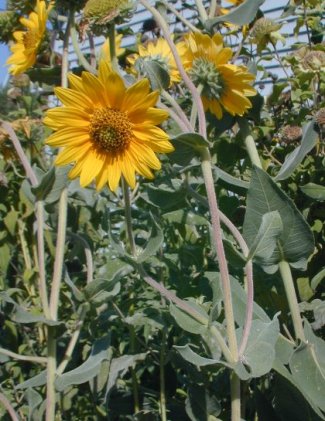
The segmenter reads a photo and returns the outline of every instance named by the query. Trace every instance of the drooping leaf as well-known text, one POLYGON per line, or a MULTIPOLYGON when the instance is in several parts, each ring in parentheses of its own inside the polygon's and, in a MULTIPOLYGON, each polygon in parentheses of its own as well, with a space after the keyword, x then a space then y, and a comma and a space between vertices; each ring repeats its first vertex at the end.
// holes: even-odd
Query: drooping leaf
POLYGON ((111 340, 110 335, 106 335, 106 336, 95 341, 94 342, 91 352, 87 360, 78 367, 59 376, 57 378, 55 382, 56 389, 59 391, 64 391, 68 387, 75 384, 81 384, 86 382, 92 379, 98 375, 101 365, 102 361, 106 360, 110 360, 112 357, 112 350, 110 346, 111 340))
POLYGON ((29 409, 28 417, 28 421, 33 421, 33 417, 34 413, 37 408, 43 401, 43 399, 41 395, 33 389, 29 387, 25 393, 28 403, 28 411, 29 409))
POLYGON ((303 127, 303 136, 300 144, 294 151, 287 155, 286 159, 279 172, 275 178, 275 181, 279 181, 288 178, 302 161, 307 154, 313 149, 316 144, 318 138, 318 134, 315 130, 313 120, 303 127))
POLYGON ((228 185, 237 187, 243 189, 247 190, 249 187, 249 183, 232 176, 216 166, 213 167, 213 168, 217 178, 223 181, 228 185))
POLYGON ((322 282, 325 277, 325 267, 313 277, 310 284, 311 288, 315 291, 320 283, 322 282))
POLYGON ((107 397, 114 386, 119 376, 125 375, 129 368, 134 367, 137 362, 145 359, 147 354, 145 353, 139 353, 141 354, 129 355, 124 355, 120 357, 112 359, 110 367, 108 382, 107 381, 106 395, 105 395, 107 399, 107 397))
POLYGON ((254 242, 265 214, 274 211, 279 211, 283 226, 282 234, 278 238, 277 245, 272 255, 263 264, 264 269, 273 267, 277 268, 277 264, 283 259, 298 268, 304 268, 307 259, 313 251, 314 247, 314 238, 310 228, 292 201, 276 184, 266 172, 254 166, 250 186, 247 197, 247 208, 243 228, 244 236, 250 248, 254 242))
POLYGON ((141 253, 142 254, 137 255, 136 260, 139 264, 144 262, 150 257, 156 254, 162 245, 164 240, 163 232, 155 220, 153 216, 151 218, 153 222, 152 227, 152 229, 150 237, 144 249, 141 253))
POLYGON ((249 254, 246 260, 251 260, 254 256, 255 258, 266 262, 270 258, 274 251, 276 247, 278 238, 282 232, 283 228, 281 219, 280 215, 278 211, 273 211, 266 213, 262 216, 262 220, 254 241, 250 248, 249 254))
POLYGON ((169 88, 170 82, 170 77, 168 72, 161 64, 154 60, 143 59, 139 57, 135 64, 135 68, 143 74, 149 79, 151 86, 152 90, 164 90, 169 88))
POLYGON ((259 8, 264 2, 266 0, 246 0, 241 4, 230 12, 226 14, 212 19, 208 19, 205 23, 206 29, 211 30, 216 23, 224 22, 229 22, 234 24, 240 26, 248 24, 253 21, 256 15, 259 8))
POLYGON ((18 305, 16 305, 15 312, 13 316, 13 320, 17 323, 27 324, 32 323, 40 323, 45 324, 49 326, 58 326, 63 323, 61 322, 48 319, 47 319, 41 314, 34 314, 31 312, 26 310, 22 307, 18 305))
POLYGON ((199 367, 214 365, 223 363, 219 360, 208 358, 203 357, 194 352, 188 344, 184 346, 174 346, 174 347, 180 354, 185 360, 199 367))
POLYGON ((188 211, 181 209, 178 210, 166 213, 164 213, 163 218, 167 220, 170 223, 174 223, 192 225, 209 225, 209 223, 206 218, 200 215, 195 214, 191 211, 188 211))

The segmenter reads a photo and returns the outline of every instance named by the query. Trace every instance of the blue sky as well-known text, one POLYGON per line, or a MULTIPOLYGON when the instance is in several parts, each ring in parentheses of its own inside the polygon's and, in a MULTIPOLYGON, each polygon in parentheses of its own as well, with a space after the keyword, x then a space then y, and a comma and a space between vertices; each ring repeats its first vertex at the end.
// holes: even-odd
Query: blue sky
MULTIPOLYGON (((5 81, 7 77, 7 70, 5 64, 6 61, 9 54, 9 53, 8 49, 6 45, 0 44, 0 85, 2 85, 5 81)), ((0 10, 4 10, 6 5, 6 1, 4 0, 0 0, 0 10)))

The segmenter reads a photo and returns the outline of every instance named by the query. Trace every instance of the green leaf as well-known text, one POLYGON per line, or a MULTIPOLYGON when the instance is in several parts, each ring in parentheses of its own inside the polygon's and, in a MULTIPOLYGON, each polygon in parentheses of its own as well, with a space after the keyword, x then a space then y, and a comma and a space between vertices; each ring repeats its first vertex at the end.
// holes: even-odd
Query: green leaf
POLYGON ((188 395, 185 406, 186 412, 189 417, 192 421, 209 421, 216 420, 215 416, 216 417, 220 414, 221 410, 220 404, 215 396, 209 394, 209 392, 206 387, 202 386, 194 385, 189 387, 188 391, 188 395))
POLYGON ((308 301, 313 297, 314 293, 310 286, 309 279, 308 277, 302 277, 296 279, 299 295, 301 301, 308 301))
POLYGON ((0 246, 0 273, 5 274, 7 271, 11 257, 10 248, 6 243, 0 246))
POLYGON ((289 363, 293 378, 301 391, 310 398, 311 401, 323 411, 325 411, 325 402, 324 398, 325 384, 325 343, 322 339, 315 336, 308 322, 305 319, 304 329, 306 337, 307 343, 302 343, 293 354, 289 363))
POLYGON ((324 186, 313 183, 309 183, 305 185, 300 187, 300 188, 303 192, 305 194, 311 198, 316 200, 323 201, 325 200, 325 188, 324 186))
POLYGON ((180 309, 176 306, 170 302, 170 312, 176 321, 179 326, 186 331, 195 334, 202 334, 206 333, 207 329, 208 321, 209 319, 207 314, 201 307, 197 305, 192 302, 187 301, 187 305, 191 307, 198 313, 202 316, 202 323, 184 311, 180 309))
POLYGON ((223 363, 222 361, 214 359, 202 357, 193 351, 188 344, 184 346, 174 346, 175 349, 179 352, 183 359, 198 367, 208 366, 223 363))
POLYGON ((106 336, 95 341, 94 342, 91 352, 88 358, 85 362, 75 369, 58 376, 55 382, 56 389, 59 391, 64 391, 68 387, 72 385, 84 383, 92 379, 99 374, 100 369, 102 361, 106 360, 110 360, 112 357, 111 340, 110 335, 106 335, 106 336))
POLYGON ((144 262, 150 257, 156 254, 161 247, 163 243, 164 239, 163 233, 161 229, 158 225, 153 216, 151 214, 151 216, 153 223, 151 234, 149 239, 142 253, 136 256, 136 260, 139 264, 144 262))
POLYGON ((250 248, 249 254, 246 260, 250 260, 254 257, 261 260, 266 262, 270 258, 274 251, 276 247, 278 238, 282 232, 283 228, 281 219, 280 215, 278 211, 273 211, 266 213, 262 216, 262 220, 254 241, 250 248))
POLYGON ((219 179, 225 182, 226 184, 237 187, 247 190, 249 187, 249 183, 245 181, 238 179, 237 178, 232 176, 216 166, 214 166, 213 169, 218 179, 219 179))
POLYGON ((181 207, 185 206, 187 193, 185 189, 180 185, 171 186, 163 185, 158 188, 151 186, 147 186, 147 196, 145 192, 141 196, 144 200, 157 207, 165 211, 177 209, 181 207))
POLYGON ((145 75, 149 79, 151 86, 152 90, 160 90, 158 91, 164 90, 169 88, 170 82, 170 77, 168 71, 159 63, 155 60, 141 59, 143 58, 139 57, 136 62, 135 67, 139 72, 145 75))
POLYGON ((55 177, 55 167, 52 167, 50 170, 43 174, 40 180, 38 185, 35 187, 31 187, 31 190, 38 200, 44 200, 44 199, 51 190, 54 183, 55 177))
POLYGON ((212 19, 208 19, 205 23, 206 28, 210 31, 217 23, 224 22, 229 22, 234 24, 240 26, 248 24, 253 21, 256 15, 259 8, 264 2, 266 0, 247 0, 225 15, 216 17, 212 19))
POLYGON ((48 85, 52 85, 59 86, 61 83, 61 66, 53 66, 55 67, 47 68, 38 68, 30 69, 26 72, 30 78, 32 82, 35 82, 44 83, 48 85))
POLYGON ((13 209, 11 209, 6 215, 3 219, 5 225, 11 235, 14 236, 15 234, 19 214, 20 213, 13 209))
POLYGON ((137 362, 145 359, 147 354, 145 353, 139 353, 141 354, 129 355, 124 355, 117 358, 113 358, 111 362, 108 381, 107 383, 106 394, 105 396, 107 397, 114 386, 118 377, 120 376, 124 376, 129 369, 129 368, 134 367, 137 362))
POLYGON ((88 284, 84 291, 86 296, 91 304, 96 305, 94 306, 99 306, 108 301, 120 293, 121 287, 121 282, 116 282, 108 281, 105 279, 97 279, 88 284))
POLYGON ((42 386, 46 384, 47 374, 46 370, 43 371, 37 375, 31 378, 26 381, 19 384, 14 388, 17 389, 17 390, 31 388, 42 386))
POLYGON ((43 402, 43 399, 41 395, 33 389, 29 387, 25 393, 25 397, 27 398, 28 404, 29 413, 28 416, 28 421, 32 421, 33 419, 33 415, 38 406, 43 402))
POLYGON ((275 176, 275 181, 283 180, 289 177, 303 160, 306 155, 313 149, 316 144, 318 138, 318 134, 315 130, 314 126, 315 124, 313 120, 303 127, 303 136, 300 144, 294 151, 287 155, 285 161, 276 177, 275 176))
POLYGON ((163 214, 163 218, 167 220, 170 223, 185 224, 193 226, 194 225, 204 226, 208 226, 210 224, 209 223, 206 218, 203 217, 192 212, 187 210, 180 209, 175 211, 174 211, 163 214))
POLYGON ((196 133, 183 133, 173 138, 172 141, 177 151, 178 144, 177 146, 178 141, 179 142, 193 149, 198 152, 201 152, 202 149, 209 147, 209 142, 200 135, 196 133))
POLYGON ((310 228, 292 201, 276 184, 267 173, 257 167, 253 167, 252 176, 250 186, 247 197, 247 208, 243 228, 244 236, 250 248, 252 246, 258 233, 264 215, 273 211, 278 211, 281 217, 283 228, 282 233, 278 239, 278 243, 272 255, 263 264, 264 271, 275 266, 283 259, 298 268, 304 268, 307 259, 314 250, 314 238, 310 228))
MULTIPOLYGON (((279 336, 279 323, 276 317, 267 324, 259 320, 253 320, 246 349, 243 356, 245 360, 245 365, 249 365, 249 371, 250 377, 259 377, 269 372, 272 368, 274 360, 276 355, 275 350, 275 346, 279 336)), ((241 337, 241 333, 242 329, 237 330, 238 337, 241 337)))
POLYGON ((22 307, 18 305, 15 305, 16 309, 15 314, 14 314, 12 319, 17 323, 27 324, 32 323, 40 323, 45 324, 49 326, 58 326, 62 324, 62 322, 47 319, 41 314, 34 314, 28 311, 27 311, 22 307))
POLYGON ((320 283, 325 277, 325 266, 320 272, 313 277, 310 284, 311 288, 315 291, 320 283))

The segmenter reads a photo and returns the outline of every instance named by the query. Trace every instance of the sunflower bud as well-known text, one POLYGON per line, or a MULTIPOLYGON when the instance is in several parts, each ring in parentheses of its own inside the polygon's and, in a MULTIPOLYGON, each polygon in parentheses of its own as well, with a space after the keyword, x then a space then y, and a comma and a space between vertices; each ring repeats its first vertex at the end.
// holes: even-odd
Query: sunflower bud
POLYGON ((325 67, 325 53, 322 51, 311 51, 305 55, 301 65, 303 69, 307 71, 318 72, 323 68, 325 67))
POLYGON ((197 86, 201 85, 203 87, 202 94, 209 98, 214 98, 219 99, 222 92, 223 92, 224 86, 223 80, 214 63, 208 61, 200 58, 198 58, 193 61, 193 66, 189 73, 193 81, 197 86))
POLYGON ((297 126, 289 125, 287 125, 282 128, 281 133, 281 137, 282 141, 288 144, 293 143, 299 141, 302 137, 302 131, 301 127, 297 126))
POLYGON ((321 108, 320 108, 316 114, 315 117, 316 124, 317 124, 321 131, 325 131, 325 107, 321 108))
POLYGON ((125 15, 131 8, 131 3, 127 0, 100 0, 102 1, 94 0, 89 0, 86 4, 83 12, 85 17, 91 24, 100 25, 105 25, 120 15, 125 15))
POLYGON ((251 42, 257 44, 258 51, 262 51, 266 46, 270 42, 275 44, 278 39, 284 43, 285 40, 278 31, 282 25, 277 23, 270 19, 263 17, 256 21, 251 31, 251 42))

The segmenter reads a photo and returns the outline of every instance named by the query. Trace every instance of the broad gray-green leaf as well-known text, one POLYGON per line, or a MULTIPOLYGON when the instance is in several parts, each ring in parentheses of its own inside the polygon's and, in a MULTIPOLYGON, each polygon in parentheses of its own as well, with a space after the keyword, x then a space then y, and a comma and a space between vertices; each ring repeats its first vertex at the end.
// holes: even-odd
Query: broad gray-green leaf
POLYGON ((112 351, 110 347, 110 341, 111 343, 110 334, 104 337, 95 341, 94 342, 91 352, 87 360, 75 369, 65 373, 57 377, 55 384, 58 391, 64 391, 68 386, 76 384, 81 384, 86 382, 94 378, 99 373, 102 361, 106 360, 110 360, 112 356, 112 351))
MULTIPOLYGON (((246 311, 247 295, 244 289, 240 284, 237 279, 231 276, 231 287, 233 303, 234 315, 236 323, 240 326, 242 326, 244 322, 245 318, 246 311)), ((253 318, 261 320, 265 323, 269 323, 270 319, 263 309, 256 303, 254 301, 253 308, 253 318)))
POLYGON ((130 355, 126 355, 117 358, 113 358, 111 362, 109 376, 106 391, 106 398, 114 386, 118 377, 125 375, 129 368, 134 367, 137 362, 145 359, 147 354, 145 353, 139 353, 141 354, 130 355))
POLYGON ((162 245, 164 238, 163 233, 161 229, 156 222, 152 216, 152 218, 153 224, 150 237, 142 253, 140 254, 136 257, 136 261, 139 263, 143 263, 145 261, 150 257, 156 254, 162 245))
POLYGON ((324 201, 325 199, 325 188, 324 186, 313 183, 309 183, 305 185, 300 187, 300 188, 303 192, 305 194, 313 199, 321 201, 324 201))
POLYGON ((246 0, 241 4, 230 12, 225 15, 219 16, 215 18, 207 20, 205 24, 206 28, 210 31, 216 23, 224 22, 229 22, 234 24, 240 26, 248 24, 253 21, 259 8, 264 2, 266 0, 246 0))
POLYGON ((144 75, 149 79, 151 86, 152 90, 164 90, 168 88, 170 84, 170 77, 168 72, 160 63, 155 60, 150 60, 139 57, 136 62, 135 65, 136 70, 144 75))
MULTIPOLYGON (((275 352, 275 346, 279 336, 279 324, 276 316, 271 322, 265 323, 259 320, 253 320, 247 345, 244 355, 245 363, 248 364, 250 377, 259 377, 269 372, 272 368, 276 353, 275 352)), ((237 331, 241 338, 241 329, 237 331)))
POLYGON ((42 200, 44 199, 51 190, 54 183, 55 177, 55 167, 53 167, 48 171, 43 173, 37 186, 31 188, 32 193, 36 196, 37 199, 42 200))
POLYGON ((84 291, 86 296, 87 296, 90 303, 96 305, 94 306, 99 306, 116 296, 120 292, 121 288, 120 282, 115 282, 109 281, 105 279, 99 279, 93 281, 89 283, 84 291))
POLYGON ((31 323, 40 323, 45 324, 49 326, 58 326, 63 323, 61 322, 47 319, 41 314, 34 314, 17 305, 16 304, 16 309, 15 313, 13 317, 13 320, 18 323, 28 324, 31 323))
POLYGON ((247 208, 243 228, 244 236, 249 247, 252 246, 258 233, 264 215, 273 211, 278 211, 281 217, 283 228, 282 233, 279 237, 277 246, 272 254, 267 260, 264 265, 265 268, 273 267, 279 263, 283 259, 287 261, 292 265, 302 268, 304 263, 314 250, 314 238, 310 228, 292 201, 276 184, 266 172, 254 166, 247 198, 247 208))
POLYGON ((234 177, 216 166, 214 166, 213 169, 218 179, 220 179, 226 183, 226 184, 237 187, 247 190, 249 187, 249 183, 238 178, 234 177))
POLYGON ((26 381, 19 384, 14 388, 17 389, 17 390, 22 389, 32 388, 42 386, 46 384, 47 373, 45 369, 44 371, 43 371, 37 375, 31 378, 26 381))
POLYGON ((293 354, 289 363, 293 378, 299 387, 300 390, 312 400, 314 404, 318 406, 323 411, 325 411, 325 402, 324 398, 325 384, 325 342, 320 338, 316 337, 307 321, 305 320, 304 330, 306 335, 307 343, 302 343, 293 354))
POLYGON ((174 346, 174 347, 180 354, 185 360, 199 367, 213 365, 223 363, 222 361, 214 359, 202 357, 193 351, 188 344, 184 346, 174 346))
POLYGON ((249 254, 247 260, 249 260, 254 257, 263 261, 267 261, 271 256, 275 250, 278 238, 282 232, 283 228, 281 217, 278 211, 272 211, 267 213, 262 216, 262 220, 254 241, 250 248, 249 254))
POLYGON ((186 304, 190 307, 192 307, 194 311, 198 314, 201 321, 191 316, 187 313, 176 306, 170 302, 170 312, 176 321, 179 326, 186 331, 195 334, 202 334, 206 333, 209 318, 206 312, 200 307, 191 302, 186 301, 186 304))
POLYGON ((287 365, 293 353, 295 348, 295 344, 290 341, 285 337, 281 334, 280 334, 275 345, 276 358, 283 364, 287 365))
POLYGON ((312 121, 303 127, 303 136, 300 144, 294 151, 287 155, 285 161, 275 179, 277 181, 283 180, 289 177, 297 167, 303 160, 306 155, 313 149, 316 144, 318 138, 318 134, 314 128, 314 121, 312 121))

